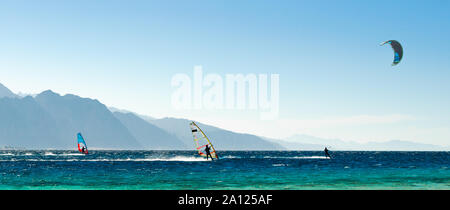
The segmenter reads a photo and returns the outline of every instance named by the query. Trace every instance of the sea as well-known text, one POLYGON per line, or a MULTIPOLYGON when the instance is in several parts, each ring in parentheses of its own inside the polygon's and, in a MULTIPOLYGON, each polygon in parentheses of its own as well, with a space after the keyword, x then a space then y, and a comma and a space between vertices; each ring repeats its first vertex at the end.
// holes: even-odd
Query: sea
POLYGON ((74 151, 52 150, 1 150, 0 155, 0 190, 52 190, 56 189, 117 190, 336 190, 370 190, 374 189, 389 190, 424 190, 450 189, 450 152, 409 152, 331 151, 332 159, 326 159, 322 151, 217 151, 220 159, 212 161, 199 156, 193 151, 92 151, 87 155, 74 151))

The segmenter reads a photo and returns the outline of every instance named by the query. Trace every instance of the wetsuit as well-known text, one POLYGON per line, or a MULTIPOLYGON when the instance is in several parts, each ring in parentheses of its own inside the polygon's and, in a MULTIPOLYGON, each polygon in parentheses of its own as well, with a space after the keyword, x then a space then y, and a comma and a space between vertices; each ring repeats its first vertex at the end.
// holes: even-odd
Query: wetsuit
POLYGON ((331 160, 331 157, 329 153, 328 154, 328 150, 326 147, 324 150, 325 154, 325 156, 330 158, 331 160))
POLYGON ((212 161, 213 159, 213 158, 210 152, 210 149, 208 145, 206 145, 205 150, 207 158, 208 161, 208 157, 211 157, 212 161))

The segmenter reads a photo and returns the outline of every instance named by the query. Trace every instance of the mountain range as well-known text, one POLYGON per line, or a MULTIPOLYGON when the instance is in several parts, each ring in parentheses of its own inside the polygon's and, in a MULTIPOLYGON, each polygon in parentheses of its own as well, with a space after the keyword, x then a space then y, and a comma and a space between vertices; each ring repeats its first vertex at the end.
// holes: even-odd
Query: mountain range
MULTIPOLYGON (((60 95, 50 90, 45 91, 34 96, 17 96, 4 86, 0 84, 0 147, 6 147, 34 149, 72 149, 76 147, 76 133, 81 132, 85 138, 90 149, 123 149, 146 150, 190 150, 194 148, 194 144, 189 126, 190 120, 169 118, 157 119, 117 109, 107 107, 98 100, 80 97, 72 94, 60 95)), ((283 148, 277 144, 267 141, 260 137, 253 135, 236 133, 199 123, 206 131, 208 136, 213 139, 215 146, 221 150, 278 150, 283 148)))
MULTIPOLYGON (((53 149, 76 149, 76 133, 81 132, 85 138, 90 149, 121 149, 144 150, 193 150, 194 144, 189 125, 191 120, 187 119, 167 118, 158 119, 151 117, 137 114, 129 111, 105 106, 98 100, 80 97, 72 94, 60 95, 50 90, 31 96, 17 95, 0 83, 0 148, 53 149)), ((197 123, 213 141, 215 146, 219 150, 321 150, 325 147, 336 150, 450 150, 450 148, 397 140, 380 143, 374 142, 362 144, 334 139, 327 139, 304 135, 297 135, 284 139, 271 139, 254 135, 234 132, 197 122, 197 123)))
POLYGON ((351 141, 345 141, 338 139, 330 139, 322 138, 306 135, 296 135, 289 137, 282 140, 270 139, 266 138, 266 140, 280 144, 288 150, 322 150, 326 147, 332 150, 350 151, 354 150, 363 151, 450 151, 450 147, 438 146, 436 145, 419 143, 401 140, 392 140, 384 142, 375 142, 359 143, 351 141))
MULTIPOLYGON (((200 128, 205 131, 208 137, 213 140, 216 148, 226 148, 226 150, 280 150, 285 149, 277 143, 268 141, 261 137, 253 135, 247 134, 243 134, 225 130, 215 127, 201 123, 196 123, 200 128)), ((190 120, 173 118, 163 118, 161 119, 149 119, 148 122, 173 135, 177 136, 184 144, 193 146, 192 136, 189 125, 190 120)))

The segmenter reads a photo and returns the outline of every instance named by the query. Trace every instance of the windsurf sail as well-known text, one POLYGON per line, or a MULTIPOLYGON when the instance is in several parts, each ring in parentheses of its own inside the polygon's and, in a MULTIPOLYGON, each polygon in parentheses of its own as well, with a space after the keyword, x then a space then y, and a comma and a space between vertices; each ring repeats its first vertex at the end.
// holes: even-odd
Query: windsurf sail
POLYGON ((190 126, 193 136, 196 148, 197 151, 200 156, 206 157, 205 147, 208 145, 211 148, 210 153, 212 157, 218 159, 218 156, 214 147, 208 138, 205 134, 195 122, 191 122, 190 125, 190 126))
POLYGON ((88 151, 86 143, 84 140, 83 135, 82 137, 81 133, 79 133, 77 134, 78 148, 79 152, 86 154, 88 154, 88 151), (84 147, 84 151, 83 149, 84 147))

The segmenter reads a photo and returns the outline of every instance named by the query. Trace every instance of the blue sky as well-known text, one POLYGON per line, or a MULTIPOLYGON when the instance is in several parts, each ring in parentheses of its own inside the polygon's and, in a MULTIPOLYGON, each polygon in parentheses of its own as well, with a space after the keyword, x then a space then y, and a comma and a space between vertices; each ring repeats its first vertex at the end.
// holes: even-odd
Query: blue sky
POLYGON ((397 139, 444 145, 450 145, 450 60, 450 1, 224 1, 19 1, 0 0, 0 82, 15 92, 36 93, 49 89, 62 94, 71 93, 100 100, 107 105, 157 117, 186 117, 240 132, 246 132, 273 137, 303 134, 363 142, 397 139), (229 74, 244 73, 275 73, 280 75, 280 117, 273 121, 261 121, 254 112, 242 111, 175 111, 170 107, 171 79, 176 72, 192 75, 194 65, 202 65, 205 73, 229 74), (399 40, 406 51, 402 63, 395 67, 389 66, 393 58, 392 50, 387 46, 379 47, 380 42, 391 39, 399 40))

